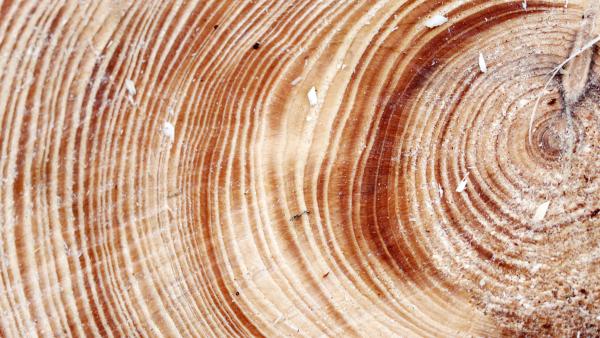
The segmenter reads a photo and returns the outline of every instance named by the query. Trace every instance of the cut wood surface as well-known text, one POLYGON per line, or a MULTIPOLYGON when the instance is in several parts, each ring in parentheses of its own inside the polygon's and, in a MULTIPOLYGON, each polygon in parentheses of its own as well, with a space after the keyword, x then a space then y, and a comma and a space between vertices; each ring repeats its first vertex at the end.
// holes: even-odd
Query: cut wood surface
POLYGON ((0 337, 284 337, 399 337, 598 336, 600 332, 600 133, 599 52, 600 17, 597 1, 419 0, 258 0, 162 1, 0 0, 0 337))

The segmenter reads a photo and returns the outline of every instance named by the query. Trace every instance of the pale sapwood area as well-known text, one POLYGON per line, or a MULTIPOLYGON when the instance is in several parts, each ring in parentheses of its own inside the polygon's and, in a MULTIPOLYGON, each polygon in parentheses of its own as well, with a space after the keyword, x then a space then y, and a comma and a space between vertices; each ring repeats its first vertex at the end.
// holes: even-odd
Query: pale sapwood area
POLYGON ((141 1, 22 0, 0 2, 0 337, 479 337, 524 336, 586 337, 600 334, 600 164, 599 21, 597 1, 419 0, 231 0, 141 1))

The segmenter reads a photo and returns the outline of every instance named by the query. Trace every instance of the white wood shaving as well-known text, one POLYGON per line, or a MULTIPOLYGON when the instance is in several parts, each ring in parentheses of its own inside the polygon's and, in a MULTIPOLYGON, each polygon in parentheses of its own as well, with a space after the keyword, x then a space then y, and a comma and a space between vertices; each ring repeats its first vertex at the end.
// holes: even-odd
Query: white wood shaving
POLYGON ((538 263, 534 265, 533 266, 531 269, 531 273, 534 274, 535 274, 541 269, 542 265, 538 263))
POLYGON ((291 86, 294 86, 300 83, 302 79, 302 77, 300 76, 291 81, 291 86))
POLYGON ((469 173, 468 172, 458 185, 456 189, 456 192, 461 193, 465 190, 467 185, 467 181, 469 173))
POLYGON ((544 219, 548 210, 550 203, 550 201, 547 201, 538 206, 535 212, 533 219, 534 222, 538 222, 544 219))
POLYGON ((317 92, 315 87, 314 86, 308 91, 307 95, 309 102, 310 106, 316 106, 318 102, 317 92))
POLYGON ((480 287, 484 287, 486 283, 486 282, 485 278, 482 278, 479 283, 480 287))
POLYGON ((487 67, 486 62, 482 53, 480 51, 479 55, 479 59, 478 61, 479 63, 479 67, 481 72, 486 73, 487 71, 487 67))
POLYGON ((135 85, 133 81, 129 79, 128 79, 126 80, 125 81, 125 85, 126 89, 131 96, 135 96, 136 94, 136 90, 135 85))
POLYGON ((440 14, 436 14, 425 21, 425 26, 429 28, 432 28, 440 26, 444 24, 448 21, 448 18, 440 14))
POLYGON ((163 126, 162 126, 161 130, 164 136, 168 138, 171 142, 174 140, 174 134, 175 132, 174 125, 169 122, 164 122, 163 126))
POLYGON ((527 10, 527 0, 523 0, 522 6, 524 10, 527 10))

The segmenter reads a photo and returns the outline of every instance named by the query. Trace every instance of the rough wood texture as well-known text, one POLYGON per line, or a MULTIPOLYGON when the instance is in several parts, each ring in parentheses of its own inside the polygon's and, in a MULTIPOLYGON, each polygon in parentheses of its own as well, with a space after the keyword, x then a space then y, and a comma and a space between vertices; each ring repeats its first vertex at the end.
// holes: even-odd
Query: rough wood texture
POLYGON ((68 336, 164 337, 289 336, 373 337, 546 335, 586 337, 600 333, 600 97, 597 84, 600 63, 593 45, 550 80, 553 69, 599 33, 596 11, 586 16, 591 1, 482 1, 385 0, 325 1, 303 0, 126 1, 25 0, 0 2, 0 337, 68 336), (424 23, 438 13, 449 20, 429 29, 424 23))

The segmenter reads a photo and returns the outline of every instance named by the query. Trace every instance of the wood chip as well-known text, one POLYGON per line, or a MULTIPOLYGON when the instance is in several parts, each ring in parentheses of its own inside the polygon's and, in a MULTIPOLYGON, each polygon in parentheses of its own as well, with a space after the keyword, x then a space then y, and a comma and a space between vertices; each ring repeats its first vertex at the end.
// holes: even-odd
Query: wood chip
POLYGON ((307 95, 309 102, 310 106, 316 106, 318 102, 317 92, 315 87, 314 86, 308 91, 307 95))
POLYGON ((483 73, 486 73, 487 71, 487 67, 486 62, 482 53, 480 51, 479 56, 479 61, 478 59, 480 71, 483 73))
POLYGON ((456 192, 461 193, 465 190, 467 185, 467 181, 469 173, 468 172, 458 185, 456 189, 456 192))
POLYGON ((126 80, 125 81, 125 87, 128 92, 131 96, 135 96, 136 94, 136 90, 135 85, 133 81, 129 79, 128 79, 126 80))
POLYGON ((538 206, 535 212, 533 219, 534 222, 538 222, 544 219, 548 210, 550 203, 550 201, 547 201, 538 206))
POLYGON ((436 14, 430 18, 425 21, 425 26, 429 28, 432 28, 440 26, 444 24, 448 21, 448 18, 442 15, 438 14, 436 14))

